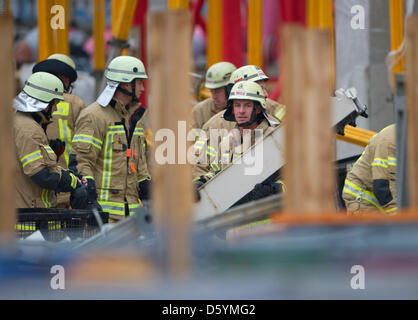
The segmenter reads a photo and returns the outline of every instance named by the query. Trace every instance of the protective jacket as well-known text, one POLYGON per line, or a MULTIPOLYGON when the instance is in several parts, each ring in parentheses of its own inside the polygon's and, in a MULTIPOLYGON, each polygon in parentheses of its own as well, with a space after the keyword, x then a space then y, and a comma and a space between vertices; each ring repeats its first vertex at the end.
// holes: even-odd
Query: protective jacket
POLYGON ((33 182, 30 177, 40 172, 42 169, 47 168, 50 173, 57 173, 60 177, 62 169, 58 166, 56 156, 54 152, 49 146, 47 137, 42 127, 33 117, 31 113, 25 113, 17 111, 14 118, 14 136, 17 160, 16 173, 16 208, 48 208, 56 206, 56 199, 55 190, 43 188, 33 182))
POLYGON ((58 162, 61 167, 68 168, 69 156, 71 149, 71 144, 74 133, 75 125, 77 119, 80 113, 86 106, 86 105, 82 99, 72 94, 64 93, 64 101, 59 102, 57 105, 57 110, 52 115, 52 121, 47 128, 47 135, 49 140, 54 139, 59 139, 65 143, 65 150, 58 162))
POLYGON ((396 184, 395 180, 396 170, 395 125, 392 124, 382 130, 372 138, 359 159, 357 160, 352 169, 347 175, 343 191, 343 198, 349 213, 355 213, 362 210, 378 210, 386 214, 395 214, 397 209, 396 204, 396 184))
POLYGON ((234 124, 234 128, 221 138, 219 143, 213 140, 213 136, 209 139, 205 141, 198 140, 195 144, 195 154, 198 159, 198 163, 193 168, 193 175, 196 180, 203 176, 208 180, 212 178, 216 174, 227 166, 253 146, 256 142, 262 140, 265 136, 270 134, 277 126, 269 126, 267 120, 263 119, 254 130, 244 130, 242 137, 236 122, 230 122, 234 124), (260 129, 262 133, 260 136, 260 129))
POLYGON ((137 181, 149 177, 145 158, 145 138, 143 129, 141 125, 142 121, 137 121, 133 130, 129 127, 131 116, 139 105, 132 104, 127 108, 113 99, 108 106, 103 107, 96 102, 84 109, 81 113, 76 123, 75 134, 73 139, 70 160, 70 168, 76 168, 79 173, 88 179, 94 179, 97 190, 98 202, 104 210, 121 218, 128 214, 132 214, 134 209, 138 207, 139 203, 137 181), (129 207, 125 211, 125 205, 129 207))
MULTIPOLYGON (((209 129, 226 129, 228 132, 236 126, 235 122, 228 121, 223 118, 223 116, 226 110, 221 110, 223 111, 217 113, 213 116, 204 124, 202 128, 205 132, 208 137, 209 133, 209 129)), ((270 99, 266 99, 266 110, 269 115, 273 116, 277 119, 281 121, 284 117, 286 108, 285 106, 275 101, 270 99)))
MULTIPOLYGON (((86 105, 82 99, 72 94, 64 93, 64 101, 59 102, 57 105, 57 110, 52 115, 52 121, 47 128, 47 135, 49 140, 53 140, 58 139, 65 143, 65 150, 58 160, 58 164, 63 168, 68 169, 69 159, 69 155, 71 151, 71 144, 74 133, 76 121, 80 113, 86 106, 86 105)), ((57 196, 57 207, 69 207, 70 201, 70 193, 59 193, 57 196)))
POLYGON ((213 99, 214 98, 209 98, 202 101, 192 108, 192 128, 202 128, 205 123, 213 116, 219 112, 224 110, 217 108, 213 99))

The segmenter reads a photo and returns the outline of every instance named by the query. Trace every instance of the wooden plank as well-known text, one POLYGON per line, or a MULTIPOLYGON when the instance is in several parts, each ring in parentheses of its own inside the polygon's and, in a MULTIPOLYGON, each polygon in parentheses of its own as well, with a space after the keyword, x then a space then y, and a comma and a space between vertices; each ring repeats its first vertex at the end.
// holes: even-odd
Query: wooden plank
POLYGON ((16 220, 15 199, 15 188, 16 158, 14 145, 13 128, 11 125, 13 122, 12 102, 14 97, 15 90, 14 86, 15 82, 11 81, 14 77, 13 48, 13 37, 14 33, 13 22, 13 17, 10 15, 0 15, 0 43, 2 43, 2 48, 0 51, 0 82, 0 94, 2 101, 0 111, 0 150, 2 150, 0 160, 0 201, 1 205, 0 216, 0 245, 8 245, 10 240, 15 238, 14 229, 14 225, 16 220))
POLYGON ((49 55, 53 54, 54 49, 53 34, 50 22, 51 22, 51 17, 50 11, 53 4, 53 0, 44 0, 37 2, 38 12, 38 61, 41 61, 47 59, 49 55))
POLYGON ((407 124, 407 150, 409 185, 409 204, 411 208, 418 208, 418 145, 417 141, 418 129, 417 125, 418 121, 418 112, 417 108, 418 102, 418 14, 407 18, 406 33, 406 84, 407 124))
POLYGON ((263 23, 262 25, 263 18, 262 20, 263 5, 262 0, 250 0, 248 4, 248 42, 247 46, 248 58, 248 64, 252 65, 256 65, 263 69, 263 58, 262 35, 262 31, 263 23))
POLYGON ((191 146, 191 141, 185 146, 185 136, 181 135, 179 128, 179 121, 190 121, 189 96, 190 81, 189 72, 191 60, 190 13, 184 9, 150 14, 148 21, 149 27, 150 96, 151 100, 150 125, 156 140, 161 132, 160 129, 170 130, 175 139, 173 143, 159 141, 155 141, 151 158, 152 193, 152 202, 155 225, 163 240, 163 247, 167 252, 165 265, 172 276, 180 277, 187 272, 189 264, 189 231, 192 221, 192 209, 195 193, 193 189, 191 167, 187 161, 180 163, 181 153, 191 146), (156 159, 161 153, 156 154, 163 143, 171 148, 175 148, 175 164, 161 164, 160 158, 156 159))
POLYGON ((287 124, 285 141, 286 165, 284 173, 287 191, 285 195, 284 207, 286 211, 297 213, 310 212, 316 215, 320 215, 321 211, 330 211, 335 210, 334 192, 335 184, 335 175, 333 167, 334 147, 332 125, 331 98, 331 64, 330 38, 328 31, 306 30, 302 26, 288 25, 283 28, 283 75, 284 79, 283 90, 283 96, 284 104, 288 106, 287 115, 285 120, 287 124))

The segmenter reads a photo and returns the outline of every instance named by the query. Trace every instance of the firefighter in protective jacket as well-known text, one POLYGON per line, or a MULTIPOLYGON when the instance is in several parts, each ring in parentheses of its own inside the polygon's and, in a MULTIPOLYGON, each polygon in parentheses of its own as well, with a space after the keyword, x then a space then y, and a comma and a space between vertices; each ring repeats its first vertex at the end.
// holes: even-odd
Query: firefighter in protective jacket
POLYGON ((393 124, 388 126, 372 137, 369 143, 360 157, 353 166, 352 170, 348 173, 343 190, 343 197, 349 214, 356 214, 361 211, 368 210, 378 210, 385 214, 396 214, 397 209, 396 204, 396 166, 395 125, 393 124))
MULTIPOLYGON (((71 149, 71 144, 74 133, 75 123, 82 109, 86 107, 85 102, 77 96, 71 93, 73 84, 77 79, 76 67, 74 61, 66 55, 62 54, 53 54, 46 59, 38 63, 33 67, 32 72, 47 72, 55 75, 63 82, 64 90, 63 100, 57 104, 57 109, 52 115, 52 122, 48 125, 47 134, 51 148, 53 149, 57 156, 59 165, 65 169, 68 169, 69 156, 71 149)), ((58 206, 63 207, 68 207, 69 203, 69 193, 60 193, 58 196, 58 206)))
POLYGON ((96 101, 82 111, 77 121, 70 157, 70 167, 86 177, 88 182, 89 206, 97 206, 110 214, 110 222, 115 222, 135 212, 135 208, 139 207, 139 194, 144 201, 149 198, 149 176, 145 156, 145 140, 144 131, 139 120, 132 122, 130 117, 138 110, 139 98, 144 89, 143 81, 148 78, 143 64, 139 59, 129 56, 120 56, 113 59, 104 73, 108 84, 96 101))
POLYGON ((52 112, 56 109, 57 102, 62 101, 64 88, 60 79, 50 73, 39 72, 30 76, 23 89, 14 100, 14 107, 16 111, 14 119, 14 132, 16 151, 18 162, 16 176, 17 197, 15 205, 19 208, 49 208, 56 205, 56 193, 65 192, 71 192, 71 204, 73 208, 82 209, 87 206, 87 188, 73 173, 58 166, 56 155, 49 145, 45 130, 50 122, 52 112))

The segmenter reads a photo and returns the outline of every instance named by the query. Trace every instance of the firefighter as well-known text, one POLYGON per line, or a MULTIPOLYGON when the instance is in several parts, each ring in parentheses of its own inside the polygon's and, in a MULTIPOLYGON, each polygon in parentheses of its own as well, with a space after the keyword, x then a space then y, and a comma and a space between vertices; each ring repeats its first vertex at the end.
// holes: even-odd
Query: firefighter
MULTIPOLYGON (((64 100, 57 104, 57 110, 52 115, 52 122, 47 129, 47 134, 50 146, 57 155, 59 165, 65 169, 68 169, 69 156, 71 149, 71 143, 73 136, 75 127, 75 123, 81 111, 87 106, 82 99, 72 94, 71 93, 73 85, 77 78, 77 74, 74 61, 66 55, 62 54, 53 54, 46 59, 38 63, 33 67, 32 72, 47 72, 55 75, 61 80, 64 86, 64 100)), ((58 207, 69 207, 69 193, 60 193, 58 196, 58 207)))
MULTIPOLYGON (((267 80, 269 79, 263 71, 263 70, 256 66, 252 65, 247 65, 237 69, 232 73, 231 77, 227 86, 227 91, 231 91, 230 90, 234 84, 240 81, 245 80, 257 82, 263 89, 265 96, 267 97, 268 93, 266 85, 267 80)), ((213 116, 203 125, 202 129, 208 134, 210 129, 222 129, 231 130, 234 126, 234 122, 226 121, 223 117, 225 111, 223 111, 218 113, 213 116)), ((286 108, 285 106, 271 99, 267 98, 266 100, 266 110, 267 114, 271 115, 280 121, 282 121, 284 117, 286 108)))
POLYGON ((395 125, 393 124, 386 127, 377 134, 372 137, 361 156, 353 166, 352 170, 347 175, 343 191, 343 198, 347 208, 348 214, 357 214, 364 210, 378 210, 385 214, 396 214, 396 184, 395 180, 396 166, 395 125))
POLYGON ((227 101, 227 97, 226 87, 229 82, 231 74, 237 69, 232 63, 226 62, 218 62, 210 67, 206 72, 205 87, 210 90, 212 97, 204 100, 195 106, 192 111, 192 117, 193 119, 192 128, 196 128, 200 129, 211 117, 226 108, 227 101))
MULTIPOLYGON (((234 128, 223 138, 219 144, 215 143, 199 149, 196 151, 202 155, 203 150, 203 161, 207 161, 210 165, 206 173, 195 178, 196 186, 199 187, 212 178, 224 168, 252 147, 257 142, 263 139, 273 131, 279 124, 278 120, 268 115, 266 111, 266 97, 263 88, 255 82, 249 81, 240 81, 233 86, 229 95, 227 108, 224 115, 224 119, 235 124, 234 128)), ((280 191, 280 183, 273 182, 268 185, 268 194, 276 193, 280 191)), ((257 198, 261 198, 260 189, 266 189, 256 185, 255 188, 257 198)))
POLYGON ((31 75, 25 84, 23 89, 14 100, 14 107, 16 111, 14 118, 14 130, 15 144, 18 164, 16 170, 16 186, 17 190, 16 207, 21 208, 50 208, 56 206, 56 193, 65 192, 71 192, 71 204, 73 208, 82 209, 87 206, 87 188, 73 173, 58 166, 55 152, 50 148, 46 134, 46 129, 50 121, 52 113, 56 108, 57 101, 63 101, 63 85, 59 78, 51 74, 43 72, 38 72, 31 75))
POLYGON ((135 212, 135 208, 139 207, 139 196, 143 201, 149 197, 149 191, 150 177, 148 173, 145 152, 145 140, 144 131, 141 126, 142 120, 132 124, 131 118, 138 109, 139 98, 144 89, 143 81, 148 78, 143 63, 137 58, 130 56, 120 56, 112 59, 104 73, 108 84, 96 101, 82 111, 76 123, 75 133, 72 143, 72 148, 70 156, 70 167, 86 177, 89 196, 89 206, 95 206, 109 213, 109 222, 114 223, 135 212))

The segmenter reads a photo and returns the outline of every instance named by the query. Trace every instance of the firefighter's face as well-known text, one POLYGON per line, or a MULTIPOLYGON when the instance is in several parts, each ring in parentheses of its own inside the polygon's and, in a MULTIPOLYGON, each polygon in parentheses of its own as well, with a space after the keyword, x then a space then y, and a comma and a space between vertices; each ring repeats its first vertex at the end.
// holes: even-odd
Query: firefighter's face
MULTIPOLYGON (((238 100, 233 100, 233 112, 237 123, 240 124, 250 121, 254 106, 255 105, 253 101, 249 100, 244 100, 236 99, 238 100)), ((256 114, 259 114, 260 112, 259 108, 257 108, 257 110, 256 114)))
POLYGON ((224 87, 220 87, 222 88, 210 89, 210 90, 216 106, 218 108, 225 108, 227 104, 227 100, 226 96, 225 89, 224 87))

